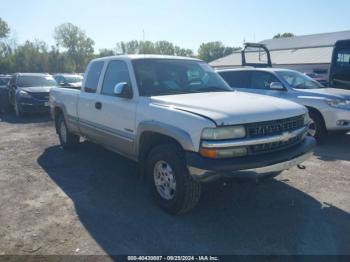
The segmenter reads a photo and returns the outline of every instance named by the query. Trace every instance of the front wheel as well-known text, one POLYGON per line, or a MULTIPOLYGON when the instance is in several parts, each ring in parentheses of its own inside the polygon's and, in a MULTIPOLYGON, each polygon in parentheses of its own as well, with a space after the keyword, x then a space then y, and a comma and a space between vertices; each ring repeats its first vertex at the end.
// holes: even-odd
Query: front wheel
POLYGON ((174 144, 165 144, 157 146, 150 152, 147 163, 147 174, 150 180, 153 195, 155 200, 160 207, 171 214, 177 214, 184 213, 195 207, 199 200, 201 195, 201 184, 193 180, 188 171, 185 162, 182 149, 178 146, 174 144))
POLYGON ((19 117, 23 116, 23 113, 17 100, 15 100, 14 107, 15 113, 17 117, 19 117))
POLYGON ((324 123, 322 117, 321 119, 320 115, 314 112, 310 111, 309 113, 311 120, 310 124, 309 125, 309 129, 308 134, 313 137, 319 142, 321 142, 327 134, 327 131, 324 123))
POLYGON ((68 150, 73 149, 77 147, 79 143, 80 137, 72 133, 68 130, 64 116, 61 114, 58 118, 56 124, 57 132, 59 137, 60 143, 63 148, 64 149, 68 150))

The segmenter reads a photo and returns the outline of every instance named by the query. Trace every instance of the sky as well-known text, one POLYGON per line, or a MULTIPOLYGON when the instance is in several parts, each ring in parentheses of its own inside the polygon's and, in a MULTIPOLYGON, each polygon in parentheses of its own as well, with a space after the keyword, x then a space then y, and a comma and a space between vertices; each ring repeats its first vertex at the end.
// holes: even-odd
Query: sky
POLYGON ((114 48, 119 41, 140 40, 144 38, 151 41, 166 40, 182 47, 192 49, 196 52, 201 42, 220 41, 229 46, 242 46, 243 41, 259 41, 271 38, 277 33, 288 32, 300 35, 350 30, 350 0, 222 0, 143 0, 58 0, 0 0, 0 17, 8 23, 12 31, 12 37, 22 44, 25 40, 37 39, 46 41, 50 45, 54 44, 53 33, 56 26, 66 22, 70 22, 82 28, 88 36, 95 40, 95 50, 102 48, 114 48))

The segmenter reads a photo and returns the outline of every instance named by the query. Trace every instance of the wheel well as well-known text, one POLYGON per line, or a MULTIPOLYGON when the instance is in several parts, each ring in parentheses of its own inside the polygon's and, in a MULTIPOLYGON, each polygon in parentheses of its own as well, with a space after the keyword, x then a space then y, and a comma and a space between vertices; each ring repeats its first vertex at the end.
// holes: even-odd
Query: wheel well
POLYGON ((322 121, 324 126, 325 127, 326 127, 324 118, 323 117, 323 116, 320 111, 315 108, 307 106, 305 107, 309 110, 308 111, 318 115, 322 121))
POLYGON ((182 150, 182 147, 180 143, 175 139, 169 136, 154 132, 150 132, 146 131, 146 132, 142 133, 139 141, 138 154, 139 163, 141 168, 140 170, 142 175, 144 174, 145 165, 147 158, 148 153, 156 146, 162 144, 175 144, 179 146, 182 150))

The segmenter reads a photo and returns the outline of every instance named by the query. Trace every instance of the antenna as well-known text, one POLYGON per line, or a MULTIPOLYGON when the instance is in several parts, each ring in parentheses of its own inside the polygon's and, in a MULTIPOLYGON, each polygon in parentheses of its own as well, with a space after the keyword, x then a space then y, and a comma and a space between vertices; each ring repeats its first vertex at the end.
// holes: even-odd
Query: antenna
POLYGON ((142 49, 144 54, 143 46, 144 48, 145 40, 145 31, 146 30, 142 29, 142 40, 141 51, 142 49))

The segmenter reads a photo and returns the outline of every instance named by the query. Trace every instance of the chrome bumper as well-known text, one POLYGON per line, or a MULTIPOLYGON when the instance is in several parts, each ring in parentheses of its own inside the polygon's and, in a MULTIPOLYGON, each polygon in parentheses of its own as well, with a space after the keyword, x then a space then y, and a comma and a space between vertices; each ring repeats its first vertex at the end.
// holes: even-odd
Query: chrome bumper
POLYGON ((219 173, 208 170, 199 169, 194 167, 188 166, 189 172, 194 179, 198 181, 204 182, 208 182, 217 179, 221 177, 244 178, 257 178, 271 175, 271 174, 280 172, 289 169, 298 165, 302 163, 308 159, 313 155, 313 152, 308 152, 293 159, 286 161, 267 166, 249 169, 234 171, 219 172, 219 173))

